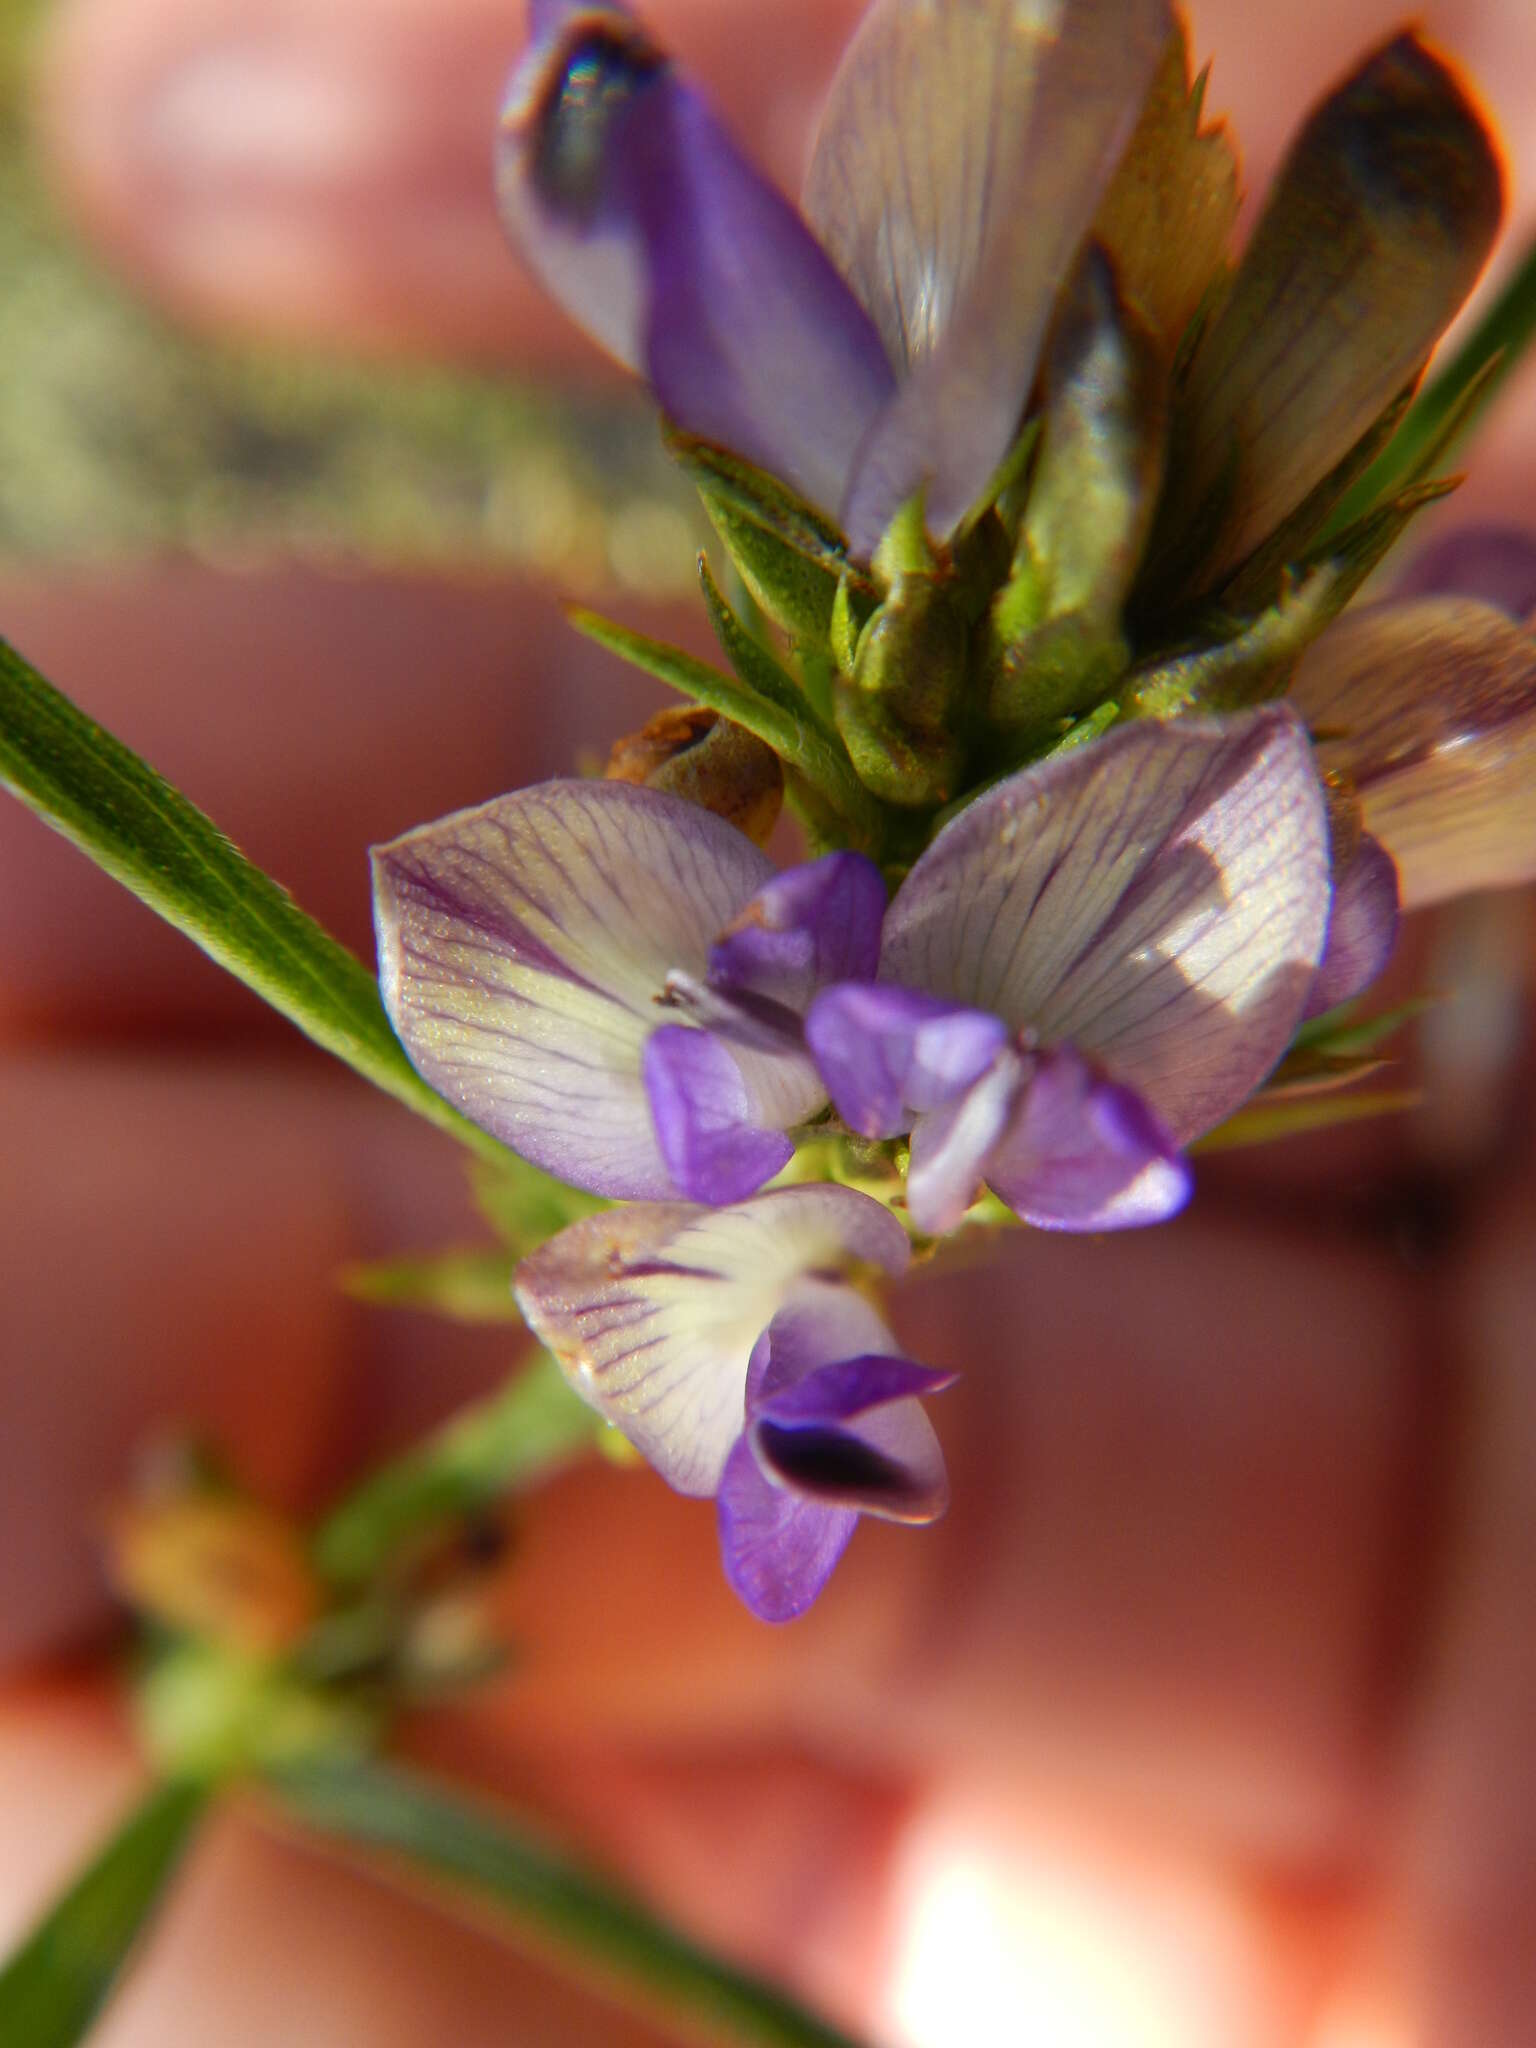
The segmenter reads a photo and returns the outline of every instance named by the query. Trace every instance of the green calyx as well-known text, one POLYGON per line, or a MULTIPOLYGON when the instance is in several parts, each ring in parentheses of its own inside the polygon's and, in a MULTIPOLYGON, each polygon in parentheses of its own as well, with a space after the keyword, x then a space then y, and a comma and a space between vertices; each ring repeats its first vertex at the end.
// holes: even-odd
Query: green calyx
POLYGON ((669 429, 667 445, 699 489, 729 572, 704 588, 729 675, 607 627, 587 629, 775 747, 813 851, 856 846, 897 877, 945 820, 986 785, 1130 718, 1220 714, 1285 694, 1299 660, 1423 508, 1444 491, 1441 465, 1531 331, 1531 261, 1452 369, 1416 399, 1424 363, 1480 266, 1498 222, 1500 177, 1484 128, 1453 74, 1411 33, 1368 55, 1303 128, 1240 259, 1228 253, 1238 200, 1235 158, 1222 132, 1206 127, 1183 36, 1175 33, 1096 224, 1060 293, 1020 432, 980 502, 956 532, 930 532, 918 490, 867 560, 854 557, 834 517, 734 453, 669 429), (1364 266, 1377 288, 1364 296, 1352 266, 1364 266))
MULTIPOLYGON (((873 855, 895 881, 943 822, 992 781, 1131 718, 1229 712, 1285 693, 1297 662, 1423 506, 1449 488, 1432 477, 1461 411, 1379 500, 1341 526, 1333 515, 1403 422, 1408 397, 1401 392, 1269 537, 1191 598, 1187 566, 1165 600, 1148 580, 1148 553, 1177 453, 1168 439, 1191 350, 1169 357, 1121 294, 1107 257, 1092 246, 1063 298, 1032 411, 986 505, 947 540, 928 532, 920 494, 902 509, 868 563, 856 562, 828 519, 740 457, 673 433, 669 445, 698 486, 727 560, 724 585, 701 558, 701 584, 725 670, 583 613, 576 623, 671 686, 748 728, 781 756, 787 794, 814 852, 846 845, 873 855)), ((1198 544, 1213 553, 1223 487, 1216 488, 1198 544)))

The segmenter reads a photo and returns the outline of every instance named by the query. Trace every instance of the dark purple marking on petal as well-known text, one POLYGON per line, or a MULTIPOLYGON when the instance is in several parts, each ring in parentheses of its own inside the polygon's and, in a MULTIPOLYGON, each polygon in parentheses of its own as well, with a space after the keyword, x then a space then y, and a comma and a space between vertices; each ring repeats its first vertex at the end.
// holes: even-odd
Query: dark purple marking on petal
POLYGON ((813 1004, 806 1020, 806 1041, 835 1108, 849 1128, 871 1138, 890 1137, 910 1128, 914 1114, 955 1099, 988 1068, 1007 1036, 1005 1025, 992 1014, 893 985, 851 982, 825 991, 813 1004))
POLYGON ((800 1497, 773 1483, 763 1472, 744 1436, 728 1457, 717 1498, 718 1525, 724 1571, 733 1589, 759 1619, 784 1623, 803 1613, 820 1594, 853 1534, 858 1513, 800 1497))
POLYGON ((1398 582, 1394 595, 1399 599, 1429 596, 1461 596, 1489 603, 1520 623, 1536 616, 1536 533, 1518 526, 1489 524, 1460 527, 1421 551, 1398 582))
MULTIPOLYGON (((949 1389, 959 1377, 955 1372, 929 1367, 899 1355, 867 1354, 833 1361, 787 1383, 754 1404, 749 1378, 748 1409, 757 1417, 783 1426, 820 1424, 830 1426, 853 1419, 871 1409, 905 1398, 921 1398, 949 1389)), ((770 1350, 776 1345, 775 1325, 767 1334, 770 1350)))
POLYGON ((679 1191, 690 1199, 718 1206, 745 1199, 781 1170, 793 1156, 793 1145, 782 1133, 764 1130, 753 1123, 747 1086, 729 1051, 712 1034, 682 1025, 665 1025, 650 1036, 642 1056, 642 1073, 662 1158, 679 1191))
POLYGON ((842 850, 782 872, 760 889, 721 935, 709 953, 709 980, 716 989, 762 994, 802 1014, 818 989, 839 981, 873 981, 878 962, 887 891, 877 866, 861 854, 842 850))
POLYGON ((919 1399, 952 1383, 953 1375, 938 1373, 898 1356, 867 1354, 834 1360, 788 1386, 748 1414, 747 1440, 767 1477, 801 1497, 903 1523, 920 1524, 937 1518, 947 1505, 948 1483, 937 1442, 919 1399))
POLYGON ((1383 972, 1395 944, 1399 921, 1399 889, 1396 865, 1381 843, 1368 834, 1363 835, 1346 867, 1336 881, 1326 948, 1303 1014, 1309 1019, 1348 1001, 1363 992, 1383 972))
POLYGON ((1188 1163, 1148 1105, 1134 1090, 1106 1078, 1070 1047, 1042 1055, 1021 1094, 1006 1135, 989 1160, 987 1179, 997 1193, 1022 1219, 1039 1227, 1079 1231, 1118 1229, 1164 1221, 1185 1205, 1193 1185, 1188 1163))
POLYGON ((835 510, 864 434, 894 389, 894 378, 875 328, 793 207, 746 162, 707 105, 627 14, 618 8, 545 6, 538 11, 536 39, 509 86, 497 150, 497 197, 508 234, 549 291, 588 332, 630 368, 643 371, 676 424, 768 468, 825 509, 835 510))

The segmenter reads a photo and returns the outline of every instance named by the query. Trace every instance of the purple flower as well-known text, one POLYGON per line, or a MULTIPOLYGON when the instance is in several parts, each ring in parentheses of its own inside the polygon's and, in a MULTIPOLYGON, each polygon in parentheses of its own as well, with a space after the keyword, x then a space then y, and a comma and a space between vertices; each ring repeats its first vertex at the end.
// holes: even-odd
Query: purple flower
POLYGON ((1306 734, 1292 712, 1269 708, 1225 723, 1136 724, 1008 779, 977 799, 942 831, 905 880, 885 919, 878 985, 834 987, 814 1000, 805 1033, 835 1107, 851 1128, 874 1138, 912 1132, 907 1194, 913 1222, 930 1234, 953 1228, 985 1182, 1026 1221, 1052 1228, 1101 1229, 1157 1221, 1182 1205, 1190 1183, 1180 1148, 1236 1110, 1281 1056, 1304 1013, 1324 946, 1330 904, 1327 817, 1306 734))
POLYGON ((686 1204, 636 1204, 577 1222, 520 1265, 516 1293, 528 1323, 559 1359, 575 1387, 681 1493, 716 1497, 725 1572, 742 1599, 762 1618, 787 1621, 814 1601, 846 1546, 860 1512, 904 1523, 930 1522, 944 1511, 948 1493, 942 1456, 918 1398, 948 1385, 950 1377, 904 1359, 877 1312, 843 1275, 855 1261, 898 1275, 909 1257, 906 1234, 887 1210, 851 1189, 822 1186, 780 1190, 732 1207, 706 1211, 686 1204))
POLYGON ((373 851, 381 990, 391 1019, 419 1073, 472 1118, 534 1163, 602 1196, 730 1202, 752 1192, 787 1165, 794 1148, 784 1133, 822 1108, 826 1095, 802 1044, 802 1014, 818 985, 874 974, 885 891, 877 870, 859 855, 840 852, 782 874, 746 836, 708 811, 661 793, 614 782, 548 782, 426 826, 373 851))
POLYGON ((498 196, 509 233, 552 293, 615 356, 647 377, 668 414, 689 433, 736 450, 838 517, 856 555, 868 556, 898 509, 921 488, 933 529, 949 533, 975 505, 1015 436, 1057 294, 1123 153, 1173 26, 1167 0, 1030 0, 874 0, 832 85, 799 214, 741 157, 711 111, 620 5, 546 0, 533 9, 533 43, 509 85, 498 157, 498 196))

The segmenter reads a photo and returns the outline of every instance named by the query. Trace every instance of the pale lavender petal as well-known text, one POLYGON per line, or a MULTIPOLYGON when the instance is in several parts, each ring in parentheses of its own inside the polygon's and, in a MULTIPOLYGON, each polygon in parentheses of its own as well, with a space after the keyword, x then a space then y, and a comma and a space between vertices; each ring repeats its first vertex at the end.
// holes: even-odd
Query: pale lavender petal
POLYGON ((844 980, 873 980, 878 965, 886 889, 877 866, 861 854, 842 850, 778 874, 757 893, 709 951, 709 979, 716 988, 762 995, 803 1016, 817 990, 844 980))
POLYGON ((869 1138, 891 1137, 911 1127, 913 1114, 937 1106, 965 1090, 990 1064, 1008 1033, 997 1017, 902 988, 872 983, 847 983, 824 992, 811 1007, 806 1020, 806 1041, 835 1108, 849 1128, 869 1138))
MULTIPOLYGON (((662 794, 615 782, 551 782, 421 828, 373 852, 381 994, 416 1070, 467 1115, 537 1164, 593 1192, 625 1198, 676 1193, 658 1145, 640 1069, 644 1043, 665 1015, 656 1005, 674 966, 702 975, 712 937, 773 873, 771 863, 745 836, 701 808, 662 794)), ((805 1111, 780 1097, 746 1055, 742 1063, 756 1121, 787 1125, 805 1111)), ((820 1099, 807 1060, 800 1090, 800 1102, 820 1099)))
POLYGON ((1368 834, 1361 838, 1342 874, 1336 879, 1326 949, 1307 1002, 1305 1016, 1311 1018, 1354 998, 1368 988, 1384 970, 1395 944, 1399 920, 1399 892, 1396 865, 1380 843, 1368 834))
POLYGON ((1135 1091, 1104 1078, 1072 1048, 1063 1048, 1041 1056, 1020 1095, 1006 1135, 989 1160, 987 1179, 1002 1200, 1024 1220, 1039 1227, 1079 1231, 1119 1229, 1163 1221, 1184 1206, 1193 1187, 1189 1165, 1153 1112, 1135 1091))
POLYGON ((691 1200, 718 1205, 744 1199, 774 1177, 793 1158, 794 1146, 781 1133, 761 1129, 752 1122, 750 1099, 740 1069, 725 1046, 708 1032, 681 1025, 668 1025, 654 1032, 643 1049, 642 1070, 661 1153, 677 1190, 691 1200))
POLYGON ((497 166, 498 197, 508 232, 548 289, 582 325, 630 367, 643 369, 676 424, 768 468, 820 506, 836 510, 861 440, 895 385, 876 330, 792 206, 744 160, 708 107, 625 14, 602 6, 550 20, 514 77, 504 112, 497 166))
POLYGON ((1458 527, 1417 555, 1395 587, 1397 600, 1428 596, 1460 596, 1490 604, 1520 622, 1536 616, 1536 533, 1518 526, 1475 525, 1458 527))
POLYGON ((1021 1063, 1015 1054, 1001 1056, 963 1096, 920 1117, 913 1128, 906 1188, 909 1213, 915 1226, 929 1236, 942 1236, 957 1226, 980 1192, 994 1152, 1006 1133, 1024 1081, 1021 1063))
POLYGON ((804 196, 807 217, 874 319, 907 382, 868 438, 845 504, 844 527, 857 554, 869 553, 897 509, 922 485, 931 526, 946 533, 972 508, 1018 430, 1055 297, 1135 125, 1172 25, 1163 0, 876 0, 850 45, 829 96, 804 196))
POLYGON ((851 1538, 858 1519, 858 1512, 797 1495, 768 1479, 745 1437, 738 1440, 727 1461, 718 1492, 717 1512, 722 1558, 728 1583, 755 1615, 768 1622, 786 1622, 802 1614, 818 1597, 851 1538))
POLYGON ((859 1261, 898 1275, 910 1255, 906 1232, 886 1208, 848 1188, 813 1186, 774 1191, 725 1209, 700 1209, 681 1204, 639 1204, 587 1218, 559 1235, 518 1267, 516 1295, 531 1328, 558 1358, 578 1393, 624 1433, 673 1486, 687 1494, 712 1494, 744 1424, 748 1369, 760 1337, 790 1299, 835 1318, 850 1290, 832 1276, 859 1261))
POLYGON ((1288 710, 1269 708, 1232 720, 1134 724, 1006 780, 981 796, 946 827, 910 873, 887 914, 881 974, 893 982, 999 1014, 1014 1032, 1033 1032, 1045 1045, 1069 1043, 1100 1059, 1111 1076, 1136 1089, 1180 1144, 1223 1119, 1261 1082, 1291 1039, 1321 954, 1329 905, 1328 842, 1323 797, 1304 728, 1288 710))
POLYGON ((1441 597, 1386 603, 1347 613, 1314 643, 1298 666, 1290 697, 1317 731, 1320 765, 1347 778, 1360 797, 1366 828, 1385 846, 1397 865, 1403 908, 1410 909, 1472 891, 1512 885, 1536 877, 1536 635, 1495 609, 1465 598, 1441 597))

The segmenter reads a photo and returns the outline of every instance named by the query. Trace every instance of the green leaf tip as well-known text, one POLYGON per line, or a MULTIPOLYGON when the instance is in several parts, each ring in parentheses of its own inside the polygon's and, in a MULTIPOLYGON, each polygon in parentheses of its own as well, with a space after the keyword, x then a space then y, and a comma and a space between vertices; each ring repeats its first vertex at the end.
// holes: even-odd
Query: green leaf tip
POLYGON ((878 808, 858 778, 840 744, 829 735, 807 699, 799 695, 793 703, 766 696, 736 675, 718 671, 680 648, 656 640, 578 606, 567 613, 572 625, 587 637, 676 690, 738 724, 766 743, 845 823, 846 842, 865 850, 878 843, 881 823, 878 808))
POLYGON ((178 1781, 155 1786, 0 1968, 0 2040, 14 2048, 71 2048, 84 2039, 113 1992, 191 1840, 208 1798, 203 1785, 178 1781))

